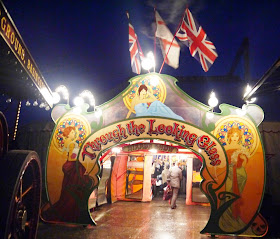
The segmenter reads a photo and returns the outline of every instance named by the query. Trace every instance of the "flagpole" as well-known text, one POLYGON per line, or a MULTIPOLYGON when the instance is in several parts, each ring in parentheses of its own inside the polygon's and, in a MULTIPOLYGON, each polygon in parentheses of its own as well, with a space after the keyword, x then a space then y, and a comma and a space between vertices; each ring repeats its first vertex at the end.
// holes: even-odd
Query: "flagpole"
MULTIPOLYGON (((157 25, 156 23, 156 28, 154 34, 154 60, 156 63, 156 37, 157 25)), ((155 17, 156 10, 156 6, 155 5, 154 10, 155 24, 156 22, 156 15, 155 17)), ((155 71, 155 63, 154 65, 154 73, 155 71)))
MULTIPOLYGON (((138 40, 138 36, 137 36, 136 31, 135 34, 137 37, 136 37, 136 41, 140 51, 141 52, 140 57, 141 59, 141 53, 144 58, 144 55, 142 49, 138 40)), ((130 24, 130 19, 128 11, 126 11, 127 17, 129 21, 130 24)), ((150 73, 149 69, 148 72, 150 73)), ((135 31, 135 28, 134 30, 135 31)))
POLYGON ((181 20, 178 26, 176 31, 175 32, 175 33, 171 42, 168 50, 166 54, 163 62, 160 69, 159 74, 161 73, 163 66, 164 65, 168 55, 170 49, 175 38, 175 36, 181 25, 184 18, 185 12, 185 10, 182 16, 181 20))

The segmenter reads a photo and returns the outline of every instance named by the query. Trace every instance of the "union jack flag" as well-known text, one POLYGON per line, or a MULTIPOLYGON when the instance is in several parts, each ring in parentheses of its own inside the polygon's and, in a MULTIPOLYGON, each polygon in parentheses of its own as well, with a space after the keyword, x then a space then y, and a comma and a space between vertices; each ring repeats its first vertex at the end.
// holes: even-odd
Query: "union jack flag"
POLYGON ((180 27, 180 28, 176 33, 176 37, 181 41, 187 44, 189 48, 191 55, 200 62, 204 71, 207 72, 211 66, 214 62, 218 55, 216 49, 214 45, 207 36, 207 35, 201 26, 197 22, 193 17, 191 13, 187 7, 185 15, 180 27))
POLYGON ((138 49, 137 40, 137 36, 134 30, 134 28, 129 22, 129 48, 131 60, 131 64, 132 70, 134 73, 139 74, 141 73, 141 66, 140 57, 140 53, 138 49))

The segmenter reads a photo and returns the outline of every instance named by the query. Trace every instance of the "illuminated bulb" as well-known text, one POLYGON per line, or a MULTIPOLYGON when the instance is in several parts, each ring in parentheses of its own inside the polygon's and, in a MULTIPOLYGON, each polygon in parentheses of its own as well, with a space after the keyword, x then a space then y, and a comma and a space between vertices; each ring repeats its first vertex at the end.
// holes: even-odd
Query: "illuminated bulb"
POLYGON ((155 66, 155 62, 153 53, 152 52, 148 52, 147 54, 147 58, 146 56, 142 61, 142 65, 143 69, 148 70, 155 66))
POLYGON ((95 106, 95 100, 93 95, 90 91, 86 90, 84 90, 79 96, 84 98, 88 98, 89 100, 90 106, 95 106))
POLYGON ((63 99, 68 100, 69 98, 69 94, 67 89, 64 85, 60 85, 62 86, 57 87, 55 91, 56 92, 61 92, 63 96, 63 99))
POLYGON ((47 106, 45 108, 46 111, 50 110, 50 108, 51 107, 47 106))
POLYGON ((43 103, 42 102, 39 106, 39 108, 41 108, 45 107, 45 104, 43 103))
POLYGON ((36 99, 33 104, 33 106, 38 106, 38 103, 36 99))
POLYGON ((209 106, 213 108, 218 105, 218 99, 216 97, 214 92, 212 91, 210 95, 210 97, 208 101, 209 106))
POLYGON ((73 102, 75 106, 82 106, 84 103, 84 99, 82 97, 78 96, 76 97, 75 97, 73 102))
POLYGON ((246 103, 253 103, 258 99, 255 97, 251 99, 246 101, 246 103))
POLYGON ((150 59, 146 58, 145 57, 142 61, 141 66, 142 64, 143 69, 147 70, 151 69, 152 66, 150 65, 152 64, 150 59))
POLYGON ((252 89, 252 88, 248 83, 245 89, 244 97, 246 97, 246 96, 252 89))
POLYGON ((9 97, 6 101, 6 103, 11 103, 12 101, 11 97, 10 99, 9 97))
POLYGON ((61 97, 60 96, 58 93, 59 92, 54 92, 53 95, 53 103, 56 104, 59 102, 61 97))
POLYGON ((30 106, 31 104, 28 100, 26 103, 26 106, 30 106))
POLYGON ((63 92, 63 96, 64 100, 66 100, 70 97, 69 96, 67 89, 64 91, 63 92))
POLYGON ((95 106, 95 99, 93 98, 91 99, 90 100, 90 104, 91 106, 95 106))

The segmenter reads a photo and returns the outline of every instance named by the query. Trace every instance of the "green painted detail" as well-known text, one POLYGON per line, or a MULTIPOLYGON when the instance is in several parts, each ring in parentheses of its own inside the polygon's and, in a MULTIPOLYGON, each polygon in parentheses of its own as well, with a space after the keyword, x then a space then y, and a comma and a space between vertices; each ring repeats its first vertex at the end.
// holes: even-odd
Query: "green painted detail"
POLYGON ((99 120, 99 122, 93 121, 90 123, 92 131, 92 132, 96 132, 98 130, 102 128, 103 124, 103 116, 101 116, 99 120))

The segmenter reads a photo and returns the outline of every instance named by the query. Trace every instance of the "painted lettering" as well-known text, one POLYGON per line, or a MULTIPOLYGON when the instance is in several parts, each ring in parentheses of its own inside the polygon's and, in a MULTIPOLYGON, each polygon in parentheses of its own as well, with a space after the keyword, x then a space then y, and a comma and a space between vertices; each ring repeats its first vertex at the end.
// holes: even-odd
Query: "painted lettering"
POLYGON ((154 134, 158 135, 156 131, 153 130, 153 125, 155 121, 156 120, 151 119, 149 120, 147 120, 149 124, 149 129, 147 133, 147 134, 151 136, 154 134))

